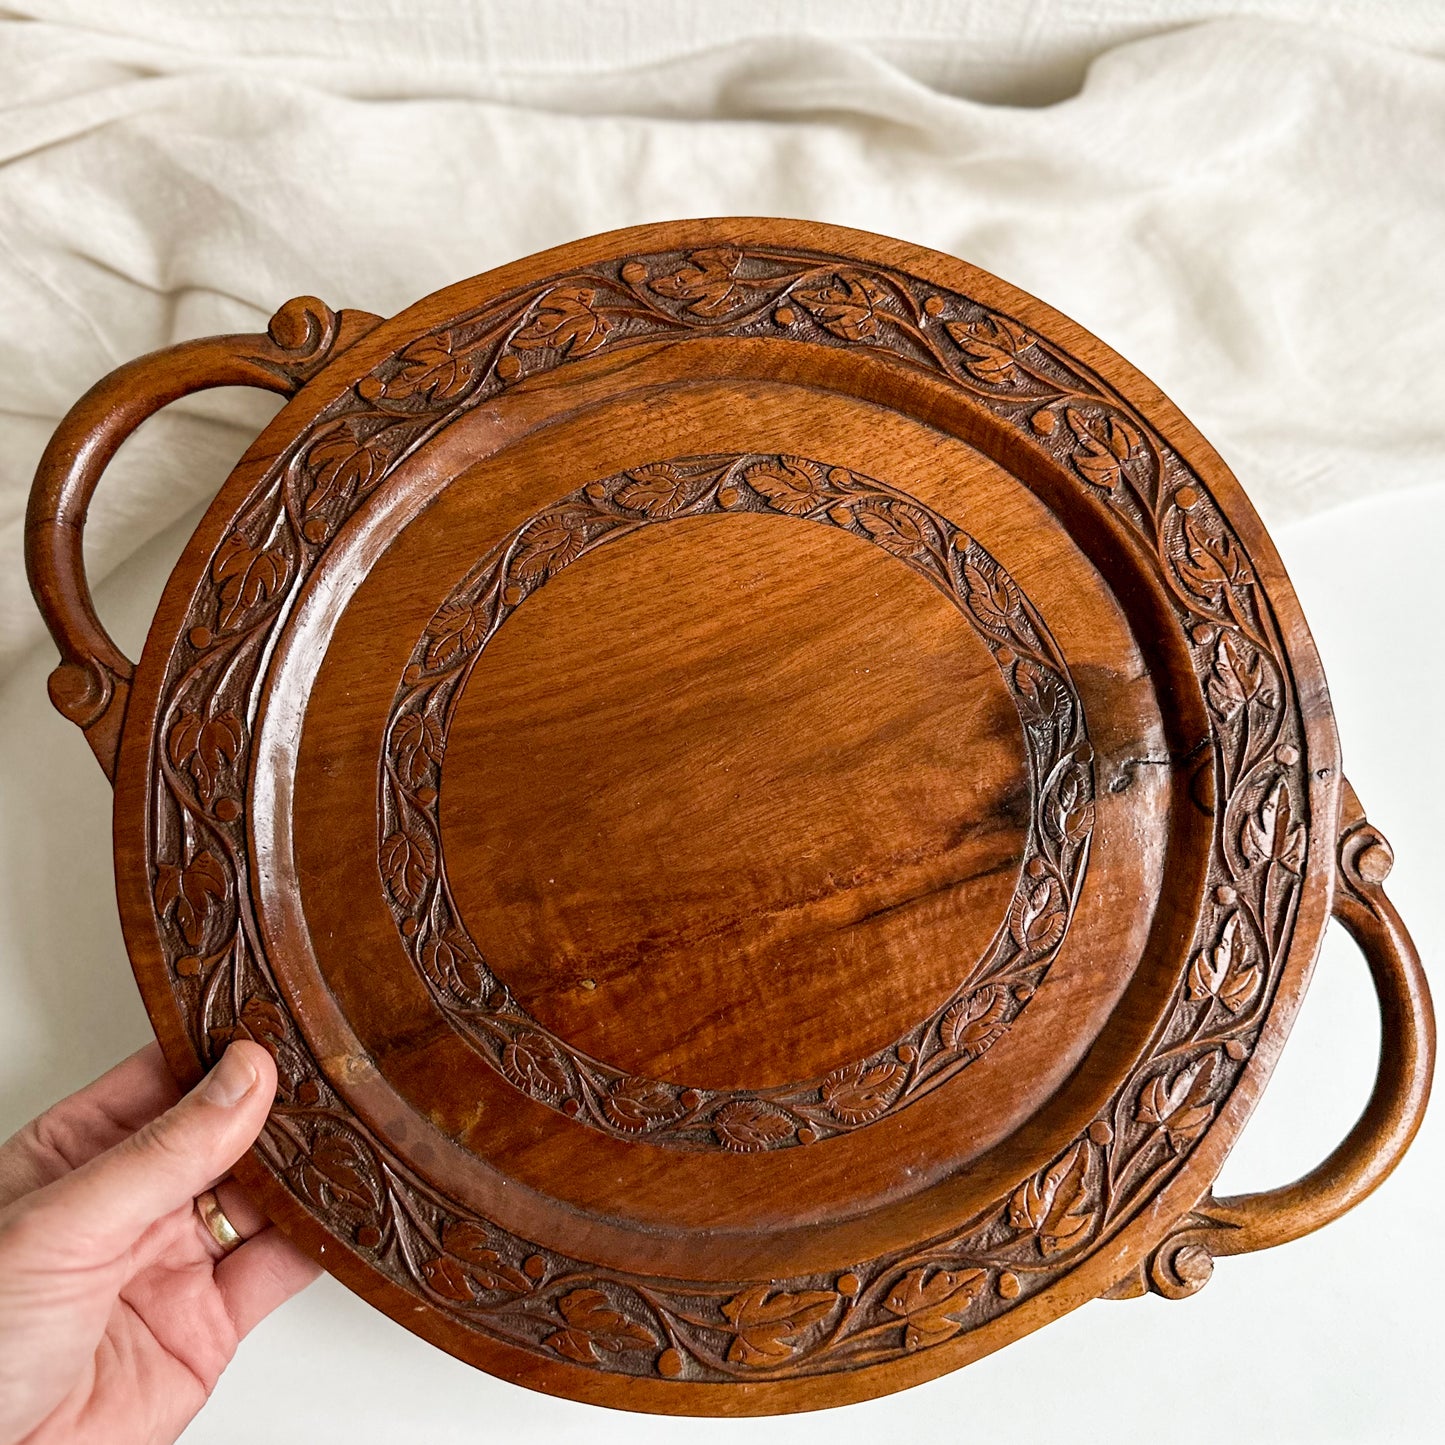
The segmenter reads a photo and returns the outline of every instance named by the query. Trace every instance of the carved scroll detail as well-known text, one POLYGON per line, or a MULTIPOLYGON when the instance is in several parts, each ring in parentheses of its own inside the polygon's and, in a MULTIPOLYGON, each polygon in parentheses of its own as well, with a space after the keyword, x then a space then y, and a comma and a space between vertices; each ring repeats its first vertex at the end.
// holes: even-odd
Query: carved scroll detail
POLYGON ((1081 703, 1058 645, 1015 582, 975 539, 908 494, 854 472, 802 457, 744 454, 666 459, 588 483, 513 529, 447 596, 414 649, 392 705, 379 772, 379 882, 409 955, 441 1011, 484 1058, 528 1096, 607 1133, 681 1147, 753 1151, 803 1145, 869 1125, 949 1081, 1002 1037, 1037 989, 1062 944, 1082 884, 1094 819, 1094 769, 1081 703), (1027 839, 1010 904, 983 957, 970 964, 951 996, 891 1045, 812 1080, 759 1090, 708 1090, 629 1074, 581 1053, 535 1020, 484 959, 466 926, 447 879, 439 811, 443 758, 457 702, 490 639, 525 599, 576 560, 643 528, 671 520, 744 511, 811 522, 869 541, 921 575, 953 603, 990 652, 1020 717, 1031 802, 1027 839))

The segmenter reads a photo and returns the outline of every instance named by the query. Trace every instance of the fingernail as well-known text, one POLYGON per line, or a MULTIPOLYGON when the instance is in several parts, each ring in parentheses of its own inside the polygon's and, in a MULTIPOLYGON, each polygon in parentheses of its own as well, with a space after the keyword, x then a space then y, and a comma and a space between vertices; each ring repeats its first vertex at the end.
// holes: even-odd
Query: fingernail
POLYGON ((223 1107, 230 1107, 240 1102, 257 1083, 258 1077, 256 1070, 243 1051, 230 1048, 200 1086, 200 1096, 205 1102, 223 1107))

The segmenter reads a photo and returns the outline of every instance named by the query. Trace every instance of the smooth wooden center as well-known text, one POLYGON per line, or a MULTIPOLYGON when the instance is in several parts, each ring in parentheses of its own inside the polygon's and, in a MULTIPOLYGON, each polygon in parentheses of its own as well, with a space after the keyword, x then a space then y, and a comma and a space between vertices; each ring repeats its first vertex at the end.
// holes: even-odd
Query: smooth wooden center
POLYGON ((1022 851, 1028 797, 1019 720, 990 655, 959 611, 905 565, 865 542, 805 521, 741 514, 661 523, 582 558, 529 598, 489 643, 458 705, 443 769, 441 812, 447 869, 465 924, 497 972, 536 1018, 578 1048, 625 1070, 713 1088, 759 1087, 810 1078, 888 1044, 948 996, 1003 919, 1022 851))

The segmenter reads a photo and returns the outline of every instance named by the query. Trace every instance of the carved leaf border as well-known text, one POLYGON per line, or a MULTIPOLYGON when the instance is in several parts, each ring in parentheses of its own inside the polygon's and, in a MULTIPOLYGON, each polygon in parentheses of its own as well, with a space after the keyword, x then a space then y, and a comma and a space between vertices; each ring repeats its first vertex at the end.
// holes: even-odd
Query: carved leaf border
POLYGON ((750 1150, 806 1145, 869 1124, 947 1082, 1001 1037, 1039 987, 1062 942, 1082 885, 1093 824, 1093 760, 1080 699, 1055 640, 1015 582, 975 539, 916 499, 875 479, 804 457, 730 454, 668 458, 588 483, 513 529, 446 597, 410 656, 390 712, 378 774, 380 884, 407 951, 441 1011, 482 1056, 529 1096, 609 1134, 684 1148, 750 1150), (887 1047, 814 1079, 758 1090, 715 1090, 635 1076, 582 1053, 537 1022, 489 967, 468 930, 447 879, 438 806, 446 738, 458 700, 489 641, 527 597, 572 562, 649 524, 744 510, 830 526, 878 546, 916 571, 950 600, 987 646, 1021 719, 1033 806, 1011 905, 989 945, 942 1004, 887 1047), (428 863, 418 888, 404 865, 420 852, 428 863), (542 545, 556 565, 528 568, 542 545), (966 1026, 983 1014, 986 1028, 966 1026))
POLYGON ((520 288, 450 320, 381 363, 294 440, 257 483, 193 596, 184 630, 167 658, 148 798, 157 935, 198 1057, 205 1062, 240 1032, 262 1041, 277 1057, 282 1096, 258 1147, 279 1180, 337 1239, 417 1299, 482 1334, 585 1368, 702 1382, 778 1379, 858 1368, 942 1344, 948 1321, 970 1330, 1041 1292, 1119 1231, 1186 1161, 1248 1059, 1287 957, 1310 825, 1300 703, 1276 621, 1243 545, 1203 482, 1134 409, 1091 370, 1014 319, 909 273, 806 250, 741 245, 617 258, 520 288), (1200 916, 1189 959, 1244 950, 1263 980, 1237 1014, 1182 970, 1175 1003, 1109 1105, 1059 1158, 974 1219, 924 1245, 825 1274, 724 1286, 622 1275, 515 1237, 441 1199, 366 1133, 333 1091, 279 1000, 246 895, 247 841, 241 788, 267 645, 337 526, 400 460, 466 408, 572 357, 691 334, 759 336, 868 351, 948 382, 1115 514, 1157 568, 1189 646, 1211 733, 1200 771, 1215 806, 1209 901, 1200 916), (204 800, 191 773, 166 757, 163 740, 183 716, 237 719, 233 757, 204 800), (173 885, 206 858, 181 923, 173 885), (929 1314, 912 1325, 888 1305, 916 1299, 929 1314), (1155 1118, 1159 1099, 1188 1123, 1183 1136, 1155 1118), (347 461, 339 437, 367 456, 347 461))

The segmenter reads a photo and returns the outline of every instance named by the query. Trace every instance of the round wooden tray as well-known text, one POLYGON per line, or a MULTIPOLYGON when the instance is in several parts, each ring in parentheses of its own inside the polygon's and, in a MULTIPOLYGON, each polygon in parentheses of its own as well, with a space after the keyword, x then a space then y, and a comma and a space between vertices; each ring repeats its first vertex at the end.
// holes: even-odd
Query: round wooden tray
POLYGON ((282 1084, 267 1132, 237 1172, 276 1220, 338 1277, 409 1328, 497 1375, 560 1394, 638 1409, 723 1415, 816 1407, 890 1391, 960 1365, 1100 1293, 1192 1292, 1215 1256, 1282 1241, 1332 1219, 1384 1178, 1414 1134, 1429 1085, 1432 1027, 1419 963, 1380 888, 1390 856, 1344 783, 1323 677, 1294 595, 1259 520, 1218 458, 1154 387, 1064 317, 965 263, 888 239, 795 221, 723 220, 648 227, 578 242, 446 289, 387 322, 301 298, 278 312, 267 335, 191 342, 124 367, 76 406, 40 467, 28 533, 32 582, 64 656, 51 690, 113 776, 119 902, 136 975, 170 1063, 190 1079, 238 1035, 273 1051, 282 1084), (115 446, 145 416, 188 390, 241 382, 294 394, 230 476, 176 568, 134 672, 95 620, 79 559, 84 506, 115 446), (1218 1202, 1208 1189, 1283 1044, 1332 909, 1363 942, 1384 1002, 1385 1048, 1372 1108, 1331 1160, 1290 1190, 1218 1202))

